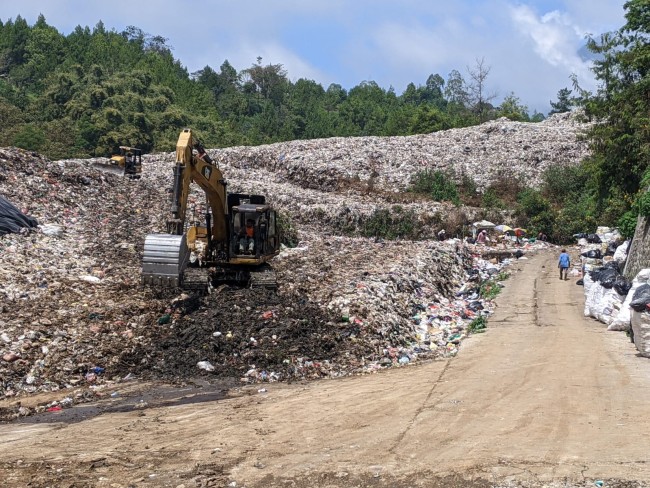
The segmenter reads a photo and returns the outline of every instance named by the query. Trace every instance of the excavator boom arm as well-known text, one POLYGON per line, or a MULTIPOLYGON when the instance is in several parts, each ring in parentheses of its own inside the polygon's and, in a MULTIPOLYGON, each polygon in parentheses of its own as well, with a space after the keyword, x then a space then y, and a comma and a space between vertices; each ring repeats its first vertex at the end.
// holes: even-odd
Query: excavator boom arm
POLYGON ((169 234, 181 235, 184 230, 190 187, 191 182, 197 183, 204 191, 212 212, 212 224, 211 235, 217 241, 222 242, 227 239, 227 226, 226 183, 220 170, 212 161, 200 143, 194 139, 190 129, 184 129, 178 138, 176 153, 176 164, 174 170, 174 182, 171 212, 171 218, 167 224, 169 234))

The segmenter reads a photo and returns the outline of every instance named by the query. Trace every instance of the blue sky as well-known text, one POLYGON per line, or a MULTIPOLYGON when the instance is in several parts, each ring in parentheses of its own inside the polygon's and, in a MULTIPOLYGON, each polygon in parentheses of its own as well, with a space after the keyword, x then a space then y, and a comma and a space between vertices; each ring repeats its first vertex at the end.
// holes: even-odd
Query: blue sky
POLYGON ((422 86, 429 75, 438 73, 446 80, 450 71, 456 69, 469 81, 468 70, 481 58, 490 69, 486 84, 489 92, 496 94, 495 104, 512 92, 530 109, 546 114, 559 89, 572 86, 569 77, 574 72, 583 86, 592 89, 595 85, 589 66, 578 54, 587 32, 595 35, 620 28, 624 23, 624 1, 602 0, 362 0, 186 0, 182 2, 170 0, 22 0, 0 2, 0 20, 5 21, 21 15, 31 26, 41 12, 49 24, 66 35, 78 25, 94 27, 100 19, 108 29, 119 31, 132 24, 147 33, 166 37, 175 57, 192 73, 208 65, 217 70, 226 58, 238 71, 250 67, 260 55, 263 64, 282 64, 293 82, 301 77, 313 80, 327 87, 334 82, 348 89, 364 81, 374 81, 384 88, 392 87, 401 95, 409 82, 422 86))

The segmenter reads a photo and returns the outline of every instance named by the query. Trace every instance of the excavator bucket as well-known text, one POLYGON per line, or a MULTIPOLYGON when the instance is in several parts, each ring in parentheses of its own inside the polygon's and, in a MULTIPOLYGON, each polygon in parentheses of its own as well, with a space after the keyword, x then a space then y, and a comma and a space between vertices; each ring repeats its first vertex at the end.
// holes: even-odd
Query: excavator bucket
POLYGON ((183 273, 188 264, 189 256, 185 235, 159 234, 148 234, 145 239, 142 270, 142 283, 159 287, 177 287, 182 286, 182 281, 183 273))

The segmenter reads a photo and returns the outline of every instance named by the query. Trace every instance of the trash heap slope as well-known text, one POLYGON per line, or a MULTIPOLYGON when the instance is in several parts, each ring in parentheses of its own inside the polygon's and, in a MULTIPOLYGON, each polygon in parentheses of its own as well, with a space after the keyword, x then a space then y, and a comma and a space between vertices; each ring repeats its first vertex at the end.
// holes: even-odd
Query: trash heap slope
MULTIPOLYGON (((444 244, 428 242, 376 242, 371 239, 340 237, 331 240, 306 229, 301 232, 301 247, 284 251, 274 262, 281 283, 277 295, 250 290, 224 289, 207 299, 147 289, 140 286, 140 265, 145 234, 163 230, 168 208, 171 162, 163 156, 166 168, 152 166, 161 156, 149 159, 147 173, 139 182, 99 170, 86 161, 52 162, 34 153, 8 148, 0 150, 0 193, 23 212, 36 218, 42 226, 26 235, 10 234, 0 238, 0 398, 80 386, 99 386, 110 380, 127 376, 180 379, 199 374, 214 376, 240 376, 254 380, 298 378, 349 374, 377 366, 383 360, 392 365, 397 348, 411 355, 432 357, 445 352, 419 343, 413 313, 416 304, 446 296, 463 280, 467 256, 444 244), (213 361, 216 370, 208 372, 197 367, 198 361, 213 361)), ((297 196, 301 190, 286 183, 277 188, 297 196)), ((239 181, 236 174, 232 186, 245 187, 250 180, 239 181)))
MULTIPOLYGON (((454 291, 462 285, 470 261, 464 249, 438 242, 384 242, 356 237, 361 219, 377 209, 393 205, 395 189, 404 189, 414 173, 425 168, 452 168, 470 175, 482 185, 511 171, 534 183, 543 169, 556 162, 575 165, 586 153, 586 146, 576 138, 584 127, 565 114, 536 125, 497 120, 475 127, 419 136, 392 138, 349 138, 291 142, 253 148, 212 149, 209 153, 220 163, 232 191, 266 194, 273 205, 290 215, 299 231, 300 245, 273 260, 281 284, 276 296, 249 290, 225 289, 206 299, 141 288, 140 279, 142 248, 147 233, 164 231, 172 179, 173 153, 149 155, 143 159, 143 177, 136 182, 93 167, 94 160, 49 161, 37 154, 12 148, 0 149, 0 195, 41 224, 35 232, 0 236, 0 397, 100 383, 132 373, 142 377, 184 377, 195 374, 241 376, 250 381, 349 374, 412 359, 447 354, 462 334, 461 315, 467 317, 466 303, 452 304, 454 291), (197 363, 211 363, 212 371, 199 369, 197 363)), ((416 199, 400 203, 402 209, 418 216, 422 238, 434 235, 438 215, 455 211, 450 206, 416 199)), ((200 192, 194 191, 191 203, 204 201, 200 192)), ((460 216, 473 220, 470 210, 460 216)))
POLYGON ((504 118, 487 122, 482 125, 413 136, 385 137, 356 137, 293 141, 253 147, 233 147, 210 152, 217 162, 241 168, 264 168, 301 187, 330 191, 344 188, 357 181, 370 182, 374 188, 388 191, 403 190, 407 188, 413 175, 423 169, 452 171, 459 175, 469 175, 481 189, 500 179, 522 178, 531 186, 539 185, 542 172, 548 167, 555 164, 569 165, 578 163, 589 154, 587 142, 580 137, 588 125, 578 121, 576 114, 554 114, 541 123, 514 122, 504 118))

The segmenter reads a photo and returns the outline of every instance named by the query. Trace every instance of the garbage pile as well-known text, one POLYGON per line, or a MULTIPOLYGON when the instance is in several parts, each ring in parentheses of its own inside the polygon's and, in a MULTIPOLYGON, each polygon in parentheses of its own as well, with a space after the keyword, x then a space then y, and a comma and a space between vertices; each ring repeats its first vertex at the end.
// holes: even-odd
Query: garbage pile
POLYGON ((166 297, 153 295, 139 287, 140 248, 146 232, 163 215, 158 213, 159 191, 154 185, 135 185, 114 175, 108 175, 80 163, 53 163, 35 154, 15 149, 0 150, 0 165, 4 177, 0 183, 0 193, 37 219, 40 225, 27 235, 7 234, 0 239, 0 398, 19 394, 53 390, 95 382, 95 378, 87 375, 96 367, 107 367, 118 357, 125 343, 134 340, 135 331, 152 322, 166 303, 166 297))
MULTIPOLYGON (((291 221, 298 223, 301 229, 308 229, 322 234, 358 236, 362 234, 365 225, 377 212, 385 212, 396 219, 406 217, 412 222, 415 230, 413 237, 419 239, 434 239, 439 228, 447 227, 451 234, 454 228, 465 222, 471 222, 483 215, 484 209, 469 207, 455 207, 452 203, 432 202, 414 194, 380 192, 375 190, 368 190, 367 186, 353 186, 341 188, 337 193, 318 189, 298 187, 278 174, 263 168, 244 169, 224 162, 220 167, 228 183, 229 192, 238 193, 248 193, 266 195, 269 203, 291 221)), ((172 186, 172 167, 175 153, 161 153, 145 157, 143 178, 152 182, 156 181, 168 187, 172 186)), ((196 216, 202 216, 205 211, 204 198, 201 191, 194 187, 191 209, 196 209, 196 216)))
POLYGON ((575 236, 582 251, 581 257, 585 298, 584 315, 592 317, 607 325, 609 330, 626 332, 630 334, 640 354, 650 358, 650 269, 642 269, 630 283, 622 274, 631 241, 623 241, 617 230, 606 227, 599 227, 594 234, 581 234, 575 236))
POLYGON ((456 354, 472 320, 491 314, 492 303, 478 296, 481 284, 493 279, 509 261, 497 265, 474 256, 459 241, 451 240, 445 243, 417 242, 377 242, 365 239, 336 237, 329 240, 313 233, 305 236, 299 247, 284 250, 274 261, 280 287, 277 293, 255 289, 221 289, 187 309, 188 296, 176 300, 159 321, 159 326, 142 332, 146 337, 120 356, 121 372, 174 378, 203 374, 239 377, 241 382, 260 382, 331 377, 365 373, 426 358, 434 359, 456 354))
MULTIPOLYGON (((164 231, 172 179, 173 153, 146 156, 143 161, 143 177, 136 181, 94 167, 93 160, 50 161, 40 155, 13 148, 0 149, 0 195, 39 223, 29 234, 11 233, 0 237, 0 400, 43 391, 60 391, 67 397, 71 389, 100 392, 104 386, 130 378, 236 377, 249 382, 298 379, 355 374, 455 354, 473 322, 491 313, 491 302, 478 294, 482 283, 493 282, 507 260, 499 265, 480 259, 483 249, 457 241, 386 241, 356 237, 364 219, 378 209, 401 205, 395 212, 410 211, 420 219, 423 239, 437 232, 437 214, 449 214, 451 207, 414 200, 401 203, 399 194, 387 197, 393 188, 370 193, 367 185, 319 186, 288 175, 284 169, 264 166, 248 169, 242 157, 223 166, 231 191, 266 194, 272 203, 293 217, 298 228, 299 246, 282 252, 274 261, 280 283, 278 293, 224 288, 207 298, 144 288, 140 284, 142 247, 146 233, 164 231)), ((331 141, 338 150, 350 142, 352 153, 363 146, 355 140, 331 141)), ((474 220, 472 209, 457 209, 459 219, 474 220)), ((190 205, 199 207, 204 197, 195 188, 190 205)), ((317 158, 303 165, 315 172, 320 163, 317 158)), ((496 138, 501 126, 497 124, 485 140, 496 138)), ((418 166, 410 161, 399 171, 414 171, 418 166)), ((517 138, 519 129, 500 132, 517 138)), ((340 172, 345 173, 346 160, 342 159, 340 172)))
POLYGON ((357 182, 371 183, 375 187, 391 192, 407 189, 414 174, 422 170, 452 170, 458 175, 466 175, 475 180, 479 188, 485 188, 493 181, 504 178, 521 178, 533 185, 539 184, 542 172, 549 166, 555 164, 578 164, 588 153, 587 143, 579 137, 588 125, 579 121, 577 113, 553 114, 541 123, 514 122, 504 118, 486 122, 482 125, 421 135, 400 137, 366 137, 334 138, 286 142, 254 147, 235 147, 209 151, 211 157, 219 163, 248 170, 263 168, 300 187, 328 191, 344 189, 357 182))

